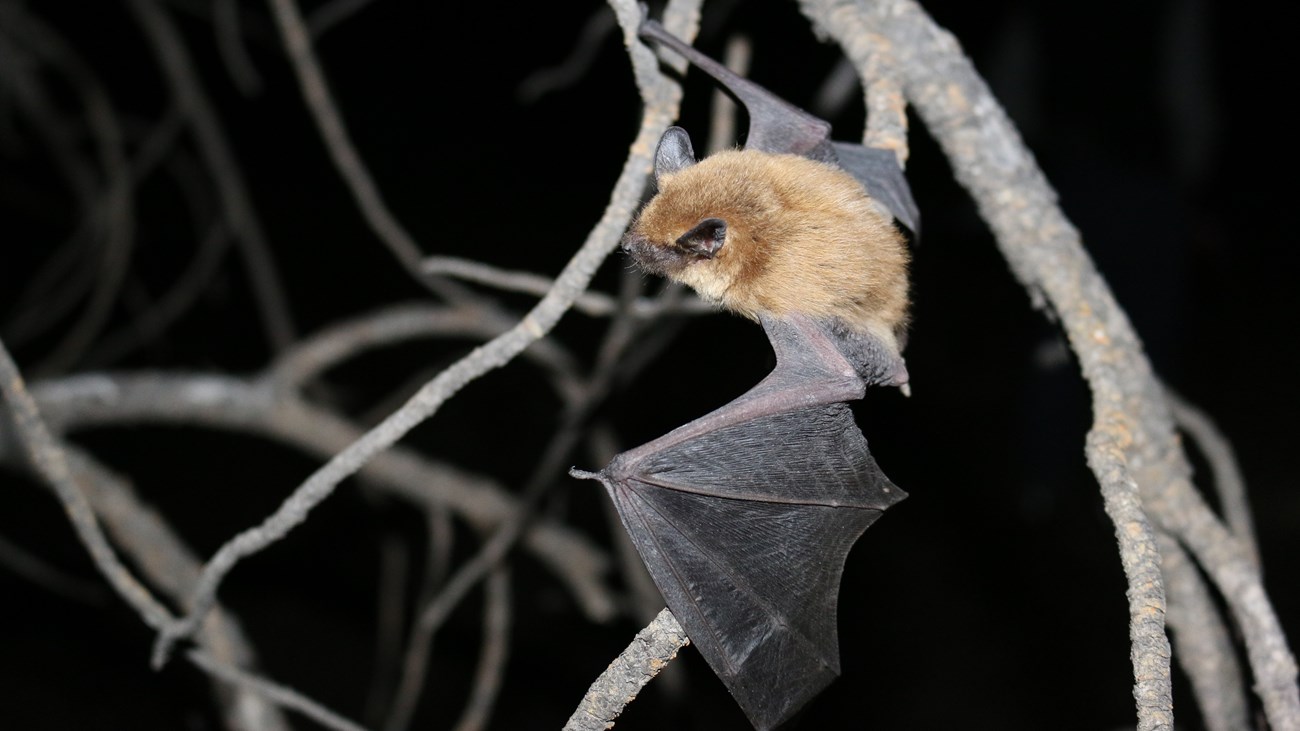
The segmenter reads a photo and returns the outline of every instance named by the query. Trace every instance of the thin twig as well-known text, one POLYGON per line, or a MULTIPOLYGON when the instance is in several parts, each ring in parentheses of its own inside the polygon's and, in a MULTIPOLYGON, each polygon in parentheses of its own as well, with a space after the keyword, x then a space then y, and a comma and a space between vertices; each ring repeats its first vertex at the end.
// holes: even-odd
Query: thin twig
POLYGON ((198 650, 190 650, 186 654, 190 661, 206 672, 228 683, 252 691, 281 706, 294 710, 328 728, 337 731, 365 731, 364 728, 292 689, 216 660, 206 653, 198 650))
POLYGON ((104 604, 107 596, 101 584, 87 580, 71 574, 47 562, 36 555, 0 535, 0 565, 17 575, 53 593, 81 602, 100 605, 104 604))
MULTIPOLYGON (((443 587, 450 569, 450 561, 454 538, 451 524, 446 510, 436 505, 429 505, 427 517, 428 556, 421 589, 416 602, 417 609, 431 602, 443 587)), ((391 693, 386 696, 385 710, 380 711, 378 725, 390 726, 394 708, 413 706, 413 701, 404 697, 410 694, 405 688, 408 678, 407 668, 412 665, 412 654, 418 654, 418 663, 422 670, 432 647, 431 638, 426 636, 419 628, 417 619, 412 619, 411 635, 399 638, 392 659, 391 679, 392 685, 391 693)))
MULTIPOLYGON (((103 85, 60 34, 15 4, 3 9, 3 22, 19 33, 35 55, 65 78, 80 100, 85 121, 95 143, 96 156, 103 172, 103 191, 92 182, 85 218, 74 234, 74 246, 84 232, 102 243, 97 257, 84 258, 72 286, 65 288, 61 304, 44 300, 26 328, 20 319, 15 324, 16 336, 20 337, 54 321, 89 288, 90 292, 83 313, 62 335, 42 362, 31 368, 36 371, 62 371, 77 359, 102 328, 119 293, 129 261, 134 238, 132 187, 119 124, 103 85), (87 272, 94 273, 87 282, 87 272)), ((20 85, 20 98, 28 109, 42 117, 54 117, 51 104, 33 78, 20 85)), ((67 135, 56 131, 54 137, 65 142, 67 135)))
POLYGON ((119 329, 105 335, 84 360, 87 365, 99 367, 115 362, 136 349, 157 339, 196 303, 220 268, 220 264, 229 250, 232 238, 219 221, 214 221, 196 245, 196 253, 187 267, 176 278, 166 293, 136 318, 119 329))
POLYGON ((572 44, 569 56, 558 65, 537 69, 520 82, 515 95, 521 104, 528 104, 536 101, 546 95, 574 85, 585 75, 597 56, 603 41, 616 27, 615 18, 607 7, 602 6, 589 15, 580 32, 577 41, 572 44))
POLYGON ((407 272, 419 282, 427 285, 429 281, 420 270, 421 249, 414 239, 389 209, 363 160, 355 148, 331 92, 323 71, 312 47, 312 39, 295 0, 269 0, 288 56, 298 80, 304 100, 330 157, 347 186, 367 223, 407 272))
POLYGON ((1232 444, 1207 414, 1166 386, 1165 395, 1172 415, 1178 427, 1191 438, 1210 465, 1212 481, 1225 520, 1256 566, 1260 566, 1258 546, 1251 511, 1247 500, 1245 483, 1232 444))
POLYGON ((454 727, 454 731, 481 731, 488 723, 503 681, 508 654, 511 613, 510 574, 504 567, 499 567, 490 573, 485 582, 485 608, 483 646, 473 685, 461 717, 454 727))
POLYGON ((60 70, 80 96, 87 125, 96 143, 96 155, 103 172, 104 186, 102 197, 92 208, 91 221, 102 237, 102 250, 95 267, 95 283, 81 317, 70 327, 40 363, 32 368, 39 372, 65 370, 77 360, 105 325, 121 289, 129 263, 134 241, 133 186, 124 148, 124 141, 118 119, 103 85, 92 70, 58 32, 30 14, 15 12, 9 17, 50 65, 60 70))
MULTIPOLYGON (((502 291, 522 293, 542 297, 554 286, 554 280, 534 273, 501 269, 477 261, 447 256, 431 256, 423 260, 422 269, 426 274, 443 275, 492 287, 502 291)), ((641 318, 651 319, 668 314, 703 314, 716 312, 717 308, 704 302, 697 297, 693 296, 669 303, 659 298, 639 298, 633 305, 632 313, 641 318)), ((586 291, 575 302, 572 310, 594 317, 608 317, 619 311, 618 301, 602 292, 586 291)))
POLYGON ((376 634, 374 646, 374 659, 369 688, 364 706, 363 719, 367 725, 373 726, 382 721, 383 712, 396 679, 403 647, 403 629, 407 595, 406 588, 410 549, 396 530, 389 530, 382 537, 380 543, 377 589, 376 634))
POLYGON ((668 609, 663 609, 647 627, 638 633, 632 642, 594 682, 564 727, 564 731, 603 731, 611 727, 626 705, 635 699, 640 690, 666 666, 689 641, 684 631, 668 609))

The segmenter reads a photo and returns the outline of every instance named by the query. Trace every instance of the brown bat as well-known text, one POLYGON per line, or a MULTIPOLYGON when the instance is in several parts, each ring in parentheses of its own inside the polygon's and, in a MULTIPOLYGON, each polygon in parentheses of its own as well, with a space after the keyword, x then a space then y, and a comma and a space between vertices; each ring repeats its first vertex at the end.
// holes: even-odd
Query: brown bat
POLYGON ((778 365, 760 384, 731 403, 645 445, 619 455, 599 474, 573 470, 572 475, 602 481, 659 590, 688 635, 758 729, 773 729, 791 717, 840 673, 835 611, 844 561, 856 538, 887 508, 906 496, 881 473, 845 402, 862 398, 868 385, 905 385, 908 376, 901 354, 908 312, 907 245, 890 214, 916 232, 916 210, 893 153, 829 140, 829 126, 688 47, 651 20, 640 34, 675 50, 712 75, 748 109, 750 126, 746 147, 696 161, 687 132, 669 128, 655 153, 656 195, 644 206, 623 245, 644 270, 687 283, 706 299, 760 322, 773 345, 778 365))

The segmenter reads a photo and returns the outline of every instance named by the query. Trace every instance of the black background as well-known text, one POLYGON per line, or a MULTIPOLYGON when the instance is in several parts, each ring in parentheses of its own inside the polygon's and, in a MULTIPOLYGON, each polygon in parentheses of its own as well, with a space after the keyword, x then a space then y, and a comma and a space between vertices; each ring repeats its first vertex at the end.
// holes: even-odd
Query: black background
MULTIPOLYGON (((925 224, 913 271, 915 318, 907 354, 914 396, 871 392, 857 413, 880 464, 910 495, 861 539, 847 564, 839 615, 844 675, 802 715, 796 728, 1121 728, 1133 718, 1123 578, 1110 527, 1082 453, 1089 417, 1087 392, 1053 328, 1015 282, 933 143, 915 121, 909 175, 925 224)), ((944 2, 925 5, 962 43, 1022 131, 1165 381, 1211 414, 1233 441, 1250 487, 1269 593, 1289 634, 1300 633, 1300 597, 1294 577, 1300 506, 1289 455, 1295 447, 1297 298, 1290 118, 1279 110, 1290 90, 1288 32, 1255 5, 1220 2, 1110 3, 944 2)), ((556 274, 600 215, 637 125, 639 104, 618 34, 607 34, 589 71, 571 86, 527 102, 519 94, 528 75, 565 59, 597 2, 444 5, 378 0, 323 37, 318 48, 351 132, 391 207, 427 252, 470 257, 506 268, 556 274)), ((303 333, 380 306, 426 297, 365 227, 310 124, 262 3, 242 3, 250 53, 265 83, 259 96, 241 96, 223 69, 201 2, 166 5, 184 33, 248 179, 303 333)), ((421 551, 420 519, 404 506, 366 498, 350 481, 287 540, 238 567, 221 597, 245 622, 268 674, 360 720, 371 676, 378 539, 394 533, 421 551)), ((74 602, 0 570, 0 612, 7 634, 0 657, 0 724, 14 728, 215 728, 216 719, 202 674, 180 662, 155 675, 147 666, 150 635, 119 601, 74 602)), ((84 431, 75 437, 134 482, 203 556, 269 512, 316 464, 292 450, 254 437, 163 427, 84 431)), ((547 571, 523 554, 517 560, 510 667, 492 728, 559 728, 590 683, 639 628, 630 618, 603 627, 586 622, 547 571)), ((675 343, 602 411, 630 447, 727 401, 761 378, 771 360, 756 327, 720 314, 687 321, 675 343)), ((518 486, 556 424, 557 402, 533 368, 517 362, 474 383, 407 439, 413 445, 518 486)), ((5 144, 0 150, 0 321, 9 318, 20 288, 73 226, 75 209, 25 119, 0 104, 5 144)), ((253 373, 270 358, 241 266, 229 258, 208 293, 167 335, 111 366, 253 373)), ((792 2, 734 2, 709 5, 698 46, 717 58, 730 32, 753 39, 752 78, 804 107, 837 61, 838 49, 818 41, 792 2)), ((51 2, 29 8, 64 34, 109 89, 123 119, 157 119, 167 98, 146 40, 120 4, 51 2)), ((747 728, 741 713, 691 649, 672 667, 689 681, 674 698, 653 683, 619 720, 618 729, 747 728)), ((0 535, 76 575, 95 577, 56 503, 14 471, 2 472, 0 535)), ((195 246, 172 183, 155 177, 139 191, 134 283, 157 295, 183 267, 195 246)), ((406 345, 366 356, 328 376, 346 411, 361 415, 410 374, 449 363, 472 343, 406 345)), ((476 663, 480 606, 474 597, 437 638, 434 667, 416 728, 450 728, 476 663)), ((558 477, 548 509, 607 543, 598 487, 558 477)), ((589 360, 603 323, 570 313, 554 335, 589 360)), ((691 74, 681 123, 702 136, 708 115, 709 83, 691 74)), ((855 138, 864 114, 858 98, 833 118, 838 139, 855 138)), ((1179 728, 1201 728, 1188 687, 1175 675, 1179 728)), ((41 360, 58 332, 14 349, 21 366, 41 360)), ((627 261, 615 254, 594 286, 612 292, 627 261)), ((522 312, 532 300, 512 294, 506 302, 522 312)), ((112 324, 127 323, 131 311, 119 305, 112 324)), ((570 461, 592 468, 584 451, 570 461)))

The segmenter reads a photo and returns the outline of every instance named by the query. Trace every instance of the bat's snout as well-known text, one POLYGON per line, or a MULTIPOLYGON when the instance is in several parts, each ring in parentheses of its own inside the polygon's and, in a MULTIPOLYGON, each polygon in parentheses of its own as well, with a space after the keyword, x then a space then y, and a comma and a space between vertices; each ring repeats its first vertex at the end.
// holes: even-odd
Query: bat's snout
POLYGON ((646 236, 636 232, 630 232, 623 238, 622 248, 636 261, 640 268, 648 273, 658 275, 666 275, 679 271, 685 264, 685 253, 670 247, 657 245, 646 236))

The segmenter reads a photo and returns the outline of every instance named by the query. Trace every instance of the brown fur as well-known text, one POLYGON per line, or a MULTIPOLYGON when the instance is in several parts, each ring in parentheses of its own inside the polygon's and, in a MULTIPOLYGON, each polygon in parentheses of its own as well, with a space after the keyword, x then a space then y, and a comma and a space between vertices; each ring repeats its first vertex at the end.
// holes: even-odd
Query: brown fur
POLYGON ((721 218, 728 225, 724 244, 712 259, 681 255, 655 268, 693 288, 703 297, 754 320, 763 311, 778 315, 797 312, 820 318, 838 318, 854 329, 878 335, 895 347, 907 324, 908 290, 906 243, 891 221, 879 214, 860 183, 838 167, 794 155, 728 150, 659 179, 660 192, 643 209, 628 235, 643 246, 677 249, 675 241, 705 218, 721 218))

